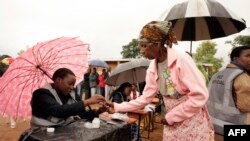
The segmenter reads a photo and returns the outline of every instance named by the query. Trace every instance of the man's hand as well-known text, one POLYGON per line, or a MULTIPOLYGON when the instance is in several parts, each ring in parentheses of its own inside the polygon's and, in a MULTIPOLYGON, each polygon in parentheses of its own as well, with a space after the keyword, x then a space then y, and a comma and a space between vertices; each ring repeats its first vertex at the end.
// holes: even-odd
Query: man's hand
POLYGON ((92 105, 90 104, 95 104, 101 102, 105 102, 105 98, 103 96, 99 95, 94 95, 94 96, 86 100, 84 100, 84 105, 87 106, 92 105))
POLYGON ((105 106, 101 106, 103 107, 99 107, 96 111, 95 109, 96 114, 98 114, 98 115, 104 112, 108 111, 108 110, 105 106))

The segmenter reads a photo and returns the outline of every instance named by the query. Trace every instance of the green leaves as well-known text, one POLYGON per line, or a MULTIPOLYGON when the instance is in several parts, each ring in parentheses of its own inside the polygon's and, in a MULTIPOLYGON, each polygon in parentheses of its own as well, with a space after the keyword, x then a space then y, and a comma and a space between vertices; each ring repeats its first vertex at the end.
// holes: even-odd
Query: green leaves
POLYGON ((214 74, 222 67, 223 59, 221 58, 216 58, 215 55, 217 51, 216 45, 217 46, 215 42, 207 41, 203 41, 199 46, 199 48, 197 48, 196 53, 194 56, 194 58, 198 66, 202 72, 205 76, 206 77, 211 78, 213 74, 214 74))
POLYGON ((141 57, 139 51, 138 44, 138 40, 136 39, 132 39, 131 43, 130 41, 129 44, 125 45, 122 47, 123 49, 121 53, 123 58, 139 58, 141 57))
POLYGON ((250 46, 250 35, 241 35, 237 36, 233 41, 228 41, 224 42, 227 44, 231 44, 233 47, 234 49, 234 47, 247 45, 250 46))

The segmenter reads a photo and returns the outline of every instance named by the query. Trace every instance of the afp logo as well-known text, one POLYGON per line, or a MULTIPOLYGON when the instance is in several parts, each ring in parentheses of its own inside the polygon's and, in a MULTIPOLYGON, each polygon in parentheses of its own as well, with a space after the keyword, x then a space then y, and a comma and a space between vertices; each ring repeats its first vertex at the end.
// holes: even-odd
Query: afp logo
POLYGON ((232 139, 234 140, 239 139, 241 141, 249 141, 250 135, 250 125, 224 125, 224 141, 229 141, 229 140, 231 141, 232 139))

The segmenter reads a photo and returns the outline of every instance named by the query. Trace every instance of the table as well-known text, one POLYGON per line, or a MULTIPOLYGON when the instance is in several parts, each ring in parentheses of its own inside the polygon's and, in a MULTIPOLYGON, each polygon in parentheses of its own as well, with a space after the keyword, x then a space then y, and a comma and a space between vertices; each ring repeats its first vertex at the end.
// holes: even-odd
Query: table
MULTIPOLYGON (((128 112, 128 116, 132 118, 137 118, 138 120, 138 129, 139 127, 138 132, 138 136, 140 133, 140 123, 142 119, 148 116, 149 118, 149 123, 151 123, 151 119, 150 112, 142 110, 134 110, 136 111, 132 111, 128 112)), ((149 138, 150 134, 150 125, 146 125, 149 126, 148 129, 148 133, 147 138, 149 138)))
POLYGON ((131 134, 130 125, 128 124, 119 124, 115 125, 109 124, 101 120, 100 127, 101 128, 93 129, 89 129, 84 127, 84 123, 87 121, 82 119, 72 123, 66 126, 62 127, 55 128, 55 132, 53 133, 48 133, 45 128, 45 130, 40 131, 32 133, 30 135, 27 140, 30 141, 39 141, 43 140, 52 141, 59 141, 57 140, 66 141, 116 141, 127 141, 131 140, 131 134))

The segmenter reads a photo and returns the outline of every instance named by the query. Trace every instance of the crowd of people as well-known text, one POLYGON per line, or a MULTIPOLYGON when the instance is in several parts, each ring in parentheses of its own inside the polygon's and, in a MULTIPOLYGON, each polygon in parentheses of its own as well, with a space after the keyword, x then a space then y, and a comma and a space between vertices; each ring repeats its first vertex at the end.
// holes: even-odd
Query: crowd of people
MULTIPOLYGON (((46 126, 62 126, 77 119, 82 118, 91 120, 106 110, 110 113, 119 112, 128 112, 140 109, 151 103, 158 93, 161 97, 162 102, 161 117, 161 122, 164 126, 163 135, 163 141, 171 140, 210 141, 214 140, 214 135, 217 134, 223 136, 223 126, 227 124, 250 124, 250 118, 249 116, 250 108, 250 46, 242 46, 234 48, 230 55, 231 62, 225 68, 214 75, 210 81, 209 86, 206 85, 204 77, 198 69, 192 57, 186 53, 172 48, 172 44, 176 44, 177 40, 172 28, 172 23, 167 21, 153 21, 148 23, 141 29, 139 39, 139 49, 143 57, 152 60, 147 71, 145 85, 143 89, 138 89, 138 84, 131 84, 126 81, 111 92, 112 87, 105 84, 105 80, 110 76, 110 68, 103 68, 99 75, 95 67, 88 68, 83 77, 83 81, 79 84, 81 89, 78 93, 75 89, 76 76, 69 68, 61 68, 55 71, 52 78, 53 83, 47 85, 34 91, 31 102, 32 111, 31 128, 46 126), (86 109, 90 104, 106 103, 96 110, 86 109)), ((137 133, 138 127, 134 124, 131 131, 137 133)), ((132 138, 138 135, 132 134, 132 138)), ((135 139, 140 141, 140 138, 135 139)))
POLYGON ((109 77, 111 68, 102 68, 100 75, 97 71, 96 67, 92 67, 94 68, 88 68, 86 72, 84 73, 83 80, 79 85, 80 85, 80 91, 78 94, 81 99, 87 99, 95 95, 95 94, 99 94, 103 96, 107 101, 111 92, 110 86, 108 85, 106 85, 105 80, 109 77))

